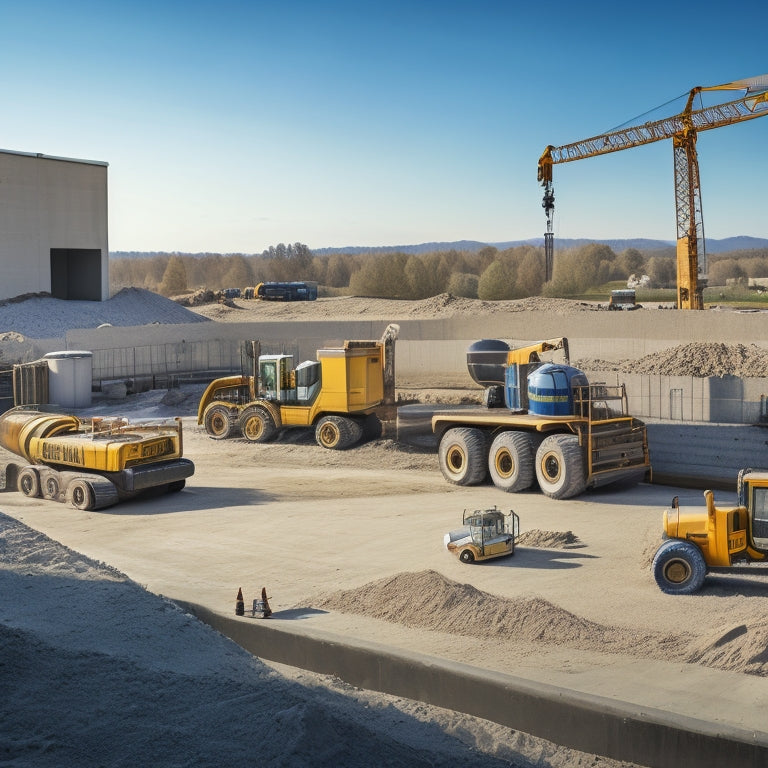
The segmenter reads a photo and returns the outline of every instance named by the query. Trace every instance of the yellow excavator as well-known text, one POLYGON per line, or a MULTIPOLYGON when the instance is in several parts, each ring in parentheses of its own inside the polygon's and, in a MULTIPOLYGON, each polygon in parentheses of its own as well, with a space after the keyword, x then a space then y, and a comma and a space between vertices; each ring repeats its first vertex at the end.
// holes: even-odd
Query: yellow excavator
POLYGON ((0 446, 24 459, 24 463, 8 462, 3 466, 1 490, 19 490, 26 497, 38 497, 68 503, 80 510, 102 509, 152 489, 178 492, 194 472, 194 463, 182 457, 183 445, 181 419, 131 422, 124 418, 100 417, 82 418, 72 415, 48 412, 39 407, 19 406, 0 415, 0 446))

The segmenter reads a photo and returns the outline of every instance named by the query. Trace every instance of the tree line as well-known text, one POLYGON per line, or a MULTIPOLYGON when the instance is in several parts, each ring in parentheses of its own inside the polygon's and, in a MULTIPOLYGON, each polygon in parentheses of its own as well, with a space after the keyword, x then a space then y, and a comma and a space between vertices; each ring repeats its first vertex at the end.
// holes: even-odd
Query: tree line
MULTIPOLYGON (((554 297, 575 296, 610 281, 623 281, 632 276, 648 275, 651 287, 675 287, 676 275, 675 249, 650 255, 631 247, 616 254, 607 244, 593 243, 570 249, 556 251, 552 279, 545 282, 543 247, 524 245, 501 250, 491 246, 472 251, 452 249, 415 255, 402 252, 316 255, 305 245, 280 243, 259 254, 203 254, 161 253, 142 258, 124 257, 110 259, 110 287, 113 294, 125 287, 139 287, 170 297, 201 289, 219 290, 252 286, 264 281, 313 281, 318 283, 320 295, 339 294, 406 299, 421 299, 447 292, 457 296, 487 300, 516 299, 540 295, 554 297)), ((709 256, 709 285, 724 285, 731 278, 768 277, 768 250, 757 249, 709 256)))

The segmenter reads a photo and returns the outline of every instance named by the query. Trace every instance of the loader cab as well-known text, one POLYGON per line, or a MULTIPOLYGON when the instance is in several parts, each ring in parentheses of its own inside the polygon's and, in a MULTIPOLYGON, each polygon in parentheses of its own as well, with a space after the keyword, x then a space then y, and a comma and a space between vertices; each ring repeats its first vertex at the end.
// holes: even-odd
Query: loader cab
POLYGON ((293 368, 293 355, 271 354, 259 356, 259 377, 261 389, 261 395, 267 399, 285 404, 309 405, 314 401, 321 388, 321 367, 319 362, 313 361, 306 361, 293 368))
POLYGON ((274 354, 259 356, 259 377, 262 396, 270 400, 281 402, 296 399, 295 388, 291 388, 291 373, 293 365, 293 359, 292 355, 274 354))
POLYGON ((740 506, 746 507, 750 518, 751 538, 754 547, 763 552, 768 551, 768 471, 761 471, 747 470, 739 473, 738 493, 740 506))

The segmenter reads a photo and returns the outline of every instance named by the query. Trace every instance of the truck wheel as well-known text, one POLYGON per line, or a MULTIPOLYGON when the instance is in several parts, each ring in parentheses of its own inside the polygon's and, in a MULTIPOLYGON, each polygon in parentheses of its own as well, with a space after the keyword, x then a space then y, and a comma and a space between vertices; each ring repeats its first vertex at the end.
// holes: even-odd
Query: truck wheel
POLYGON ((204 411, 204 424, 206 431, 211 438, 216 439, 224 439, 228 438, 232 435, 235 423, 235 416, 232 410, 226 406, 221 404, 212 404, 204 411))
POLYGON ((94 509, 94 494, 89 482, 82 478, 75 478, 68 486, 66 494, 67 502, 74 508, 85 511, 94 509))
POLYGON ((582 452, 576 435, 566 434, 555 434, 547 437, 542 441, 537 451, 535 464, 537 479, 542 492, 546 495, 556 499, 566 499, 580 494, 586 487, 582 452))
POLYGON ((462 563, 470 564, 474 562, 475 558, 473 553, 470 549, 465 549, 460 553, 459 558, 462 563))
POLYGON ((250 442, 263 443, 272 440, 276 435, 278 430, 272 415, 268 412, 266 408, 259 406, 249 406, 242 413, 239 420, 239 424, 243 437, 250 442))
POLYGON ((31 498, 40 497, 40 479, 37 470, 31 467, 24 467, 19 473, 17 483, 18 490, 24 495, 31 498))
POLYGON ((60 488, 60 484, 57 475, 49 474, 45 479, 43 485, 43 496, 47 499, 58 500, 60 488))
POLYGON ((363 429, 361 423, 349 418, 336 415, 328 415, 321 418, 317 424, 315 434, 317 443, 324 448, 339 450, 345 450, 359 441, 362 437, 363 429))
POLYGON ((667 541, 657 550, 652 563, 652 570, 656 583, 665 594, 692 594, 698 591, 703 585, 707 570, 706 564, 700 549, 694 544, 688 541, 672 539, 667 541))
POLYGON ((493 441, 490 448, 488 460, 488 467, 491 478, 495 486, 508 492, 519 492, 527 489, 532 485, 534 477, 534 453, 532 441, 529 435, 523 432, 511 431, 505 431, 498 434, 493 441))
POLYGON ((480 483, 485 479, 487 472, 487 441, 485 433, 479 428, 449 428, 440 440, 439 451, 439 462, 441 471, 446 480, 457 485, 472 485, 480 483))

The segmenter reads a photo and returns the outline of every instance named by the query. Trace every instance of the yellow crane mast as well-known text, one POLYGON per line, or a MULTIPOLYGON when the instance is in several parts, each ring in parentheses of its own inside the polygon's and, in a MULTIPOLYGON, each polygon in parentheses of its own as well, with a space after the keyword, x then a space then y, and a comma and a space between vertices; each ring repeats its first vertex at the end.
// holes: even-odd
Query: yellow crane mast
POLYGON ((738 123, 768 114, 768 74, 714 86, 697 86, 690 90, 685 108, 678 114, 662 119, 626 127, 577 142, 557 147, 551 145, 547 147, 538 162, 538 180, 544 188, 543 206, 547 217, 545 240, 546 280, 551 279, 554 243, 552 220, 554 209, 552 170, 553 165, 601 155, 668 139, 673 140, 677 234, 677 308, 682 309, 703 309, 702 291, 706 283, 706 268, 698 161, 696 149, 697 134, 702 131, 738 123), (740 98, 715 105, 694 109, 695 98, 704 91, 742 91, 740 98))

